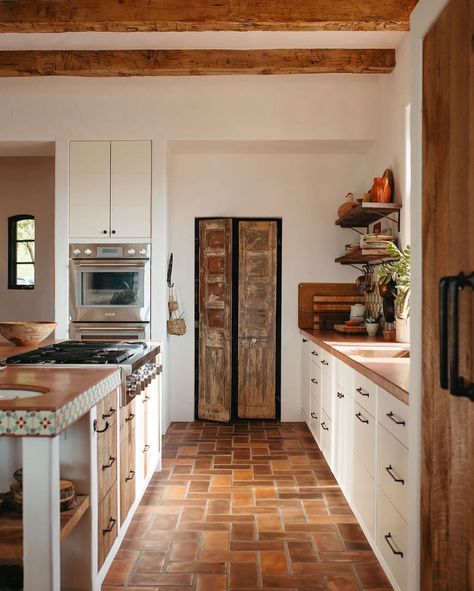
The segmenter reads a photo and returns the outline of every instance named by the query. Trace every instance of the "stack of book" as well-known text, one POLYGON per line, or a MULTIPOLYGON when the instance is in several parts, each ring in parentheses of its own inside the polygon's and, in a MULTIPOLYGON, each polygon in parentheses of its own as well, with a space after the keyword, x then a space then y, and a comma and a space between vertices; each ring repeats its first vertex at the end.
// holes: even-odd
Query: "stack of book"
POLYGON ((394 239, 392 235, 387 233, 388 234, 366 234, 361 236, 360 241, 360 247, 363 255, 376 255, 387 256, 387 243, 394 243, 394 239))

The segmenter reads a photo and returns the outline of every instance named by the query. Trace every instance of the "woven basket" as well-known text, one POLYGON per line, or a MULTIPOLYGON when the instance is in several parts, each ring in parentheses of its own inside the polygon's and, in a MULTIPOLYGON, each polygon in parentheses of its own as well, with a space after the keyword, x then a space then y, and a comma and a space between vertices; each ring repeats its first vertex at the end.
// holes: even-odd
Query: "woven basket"
POLYGON ((168 334, 178 336, 183 336, 186 332, 186 325, 185 320, 181 318, 182 319, 172 319, 167 321, 167 326, 168 334))

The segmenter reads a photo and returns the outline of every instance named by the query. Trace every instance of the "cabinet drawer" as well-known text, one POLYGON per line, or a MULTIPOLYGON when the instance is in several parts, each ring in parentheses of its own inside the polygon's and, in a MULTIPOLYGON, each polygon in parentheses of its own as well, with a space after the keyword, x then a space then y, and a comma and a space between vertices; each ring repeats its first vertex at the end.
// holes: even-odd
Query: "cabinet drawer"
POLYGON ((408 421, 409 407, 389 393, 378 387, 378 421, 400 441, 408 448, 408 421))
POLYGON ((380 488, 377 489, 377 528, 376 543, 390 570, 402 591, 406 590, 407 550, 407 525, 406 523, 380 488))
POLYGON ((307 356, 309 357, 311 353, 312 348, 312 344, 308 338, 307 337, 303 337, 301 338, 302 346, 302 354, 307 356))
POLYGON ((310 375, 310 379, 311 395, 314 396, 320 397, 321 393, 321 371, 320 366, 316 365, 315 363, 311 363, 310 375))
POLYGON ((135 426, 135 401, 131 401, 126 407, 122 407, 121 412, 121 437, 120 446, 121 452, 120 457, 121 461, 120 466, 120 506, 121 524, 125 520, 135 499, 136 487, 135 483, 136 465, 135 426))
POLYGON ((321 428, 320 429, 321 415, 321 405, 320 398, 316 396, 311 396, 310 405, 310 428, 319 446, 320 442, 321 428))
POLYGON ((109 437, 107 425, 111 425, 115 423, 117 419, 117 392, 113 391, 102 399, 96 406, 97 412, 97 417, 95 426, 95 430, 99 439, 103 437, 109 437))
POLYGON ((321 421, 320 425, 321 429, 321 449, 330 467, 332 467, 332 422, 324 410, 322 410, 321 415, 321 421))
POLYGON ((109 428, 97 441, 97 467, 98 489, 98 499, 101 500, 110 489, 117 479, 117 433, 116 422, 110 424, 109 428))
POLYGON ((376 386, 372 381, 358 373, 355 371, 354 380, 354 400, 375 417, 376 415, 375 411, 376 407, 376 386))
POLYGON ((352 491, 352 502, 360 517, 363 523, 370 533, 373 538, 375 537, 375 482, 374 478, 354 453, 353 458, 352 491))
POLYGON ((344 392, 344 394, 349 395, 353 398, 354 386, 354 376, 355 372, 352 368, 342 361, 336 358, 335 367, 335 378, 336 388, 344 392))
POLYGON ((378 432, 378 471, 377 480, 378 484, 405 520, 407 520, 407 485, 408 463, 408 450, 382 426, 379 425, 378 432))
POLYGON ((371 475, 375 476, 375 418, 355 401, 353 414, 354 436, 354 451, 371 475))
POLYGON ((100 569, 106 558, 114 542, 117 537, 118 527, 117 500, 117 490, 114 485, 108 492, 99 504, 98 511, 98 568, 100 569))
POLYGON ((334 378, 334 359, 330 354, 325 351, 321 351, 321 397, 322 407, 331 421, 333 417, 333 409, 335 393, 334 378))
POLYGON ((319 366, 320 366, 321 356, 321 348, 313 343, 311 341, 310 343, 310 356, 314 363, 315 363, 319 366))

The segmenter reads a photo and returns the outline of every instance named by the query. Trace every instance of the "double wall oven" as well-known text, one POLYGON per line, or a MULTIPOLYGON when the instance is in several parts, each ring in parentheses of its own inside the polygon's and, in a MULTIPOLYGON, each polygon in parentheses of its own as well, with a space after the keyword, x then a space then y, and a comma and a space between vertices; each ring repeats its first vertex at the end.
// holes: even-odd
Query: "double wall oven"
POLYGON ((129 340, 150 338, 150 244, 70 244, 70 337, 75 340, 129 340))

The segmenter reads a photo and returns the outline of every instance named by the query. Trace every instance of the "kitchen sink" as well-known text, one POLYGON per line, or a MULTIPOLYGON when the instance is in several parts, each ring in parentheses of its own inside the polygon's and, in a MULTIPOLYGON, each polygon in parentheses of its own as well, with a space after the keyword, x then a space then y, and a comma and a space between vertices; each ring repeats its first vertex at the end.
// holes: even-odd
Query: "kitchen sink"
POLYGON ((2 385, 0 388, 0 402, 4 400, 14 400, 26 398, 30 398, 40 396, 45 394, 49 390, 40 388, 33 386, 27 386, 20 388, 14 386, 2 385))
POLYGON ((350 356, 364 357, 365 358, 381 359, 410 358, 410 349, 388 348, 341 348, 341 352, 342 352, 350 356))

